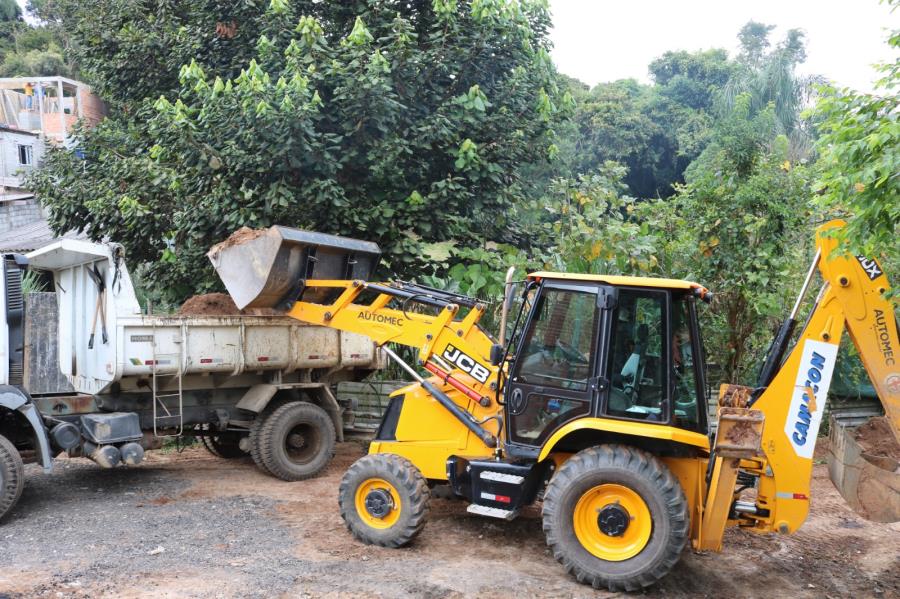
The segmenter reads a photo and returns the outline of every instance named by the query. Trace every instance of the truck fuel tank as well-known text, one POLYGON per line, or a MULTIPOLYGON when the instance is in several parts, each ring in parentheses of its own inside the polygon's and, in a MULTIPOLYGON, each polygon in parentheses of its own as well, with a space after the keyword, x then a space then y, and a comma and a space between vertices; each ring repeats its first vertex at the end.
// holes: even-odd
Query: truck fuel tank
MULTIPOLYGON (((238 308, 273 308, 285 310, 296 300, 306 280, 319 279, 349 280, 354 279, 368 280, 380 260, 381 251, 376 243, 274 225, 267 229, 255 230, 245 227, 237 231, 226 240, 212 247, 207 254, 219 276, 238 308)), ((311 289, 304 296, 305 301, 324 302, 327 290, 311 289)))

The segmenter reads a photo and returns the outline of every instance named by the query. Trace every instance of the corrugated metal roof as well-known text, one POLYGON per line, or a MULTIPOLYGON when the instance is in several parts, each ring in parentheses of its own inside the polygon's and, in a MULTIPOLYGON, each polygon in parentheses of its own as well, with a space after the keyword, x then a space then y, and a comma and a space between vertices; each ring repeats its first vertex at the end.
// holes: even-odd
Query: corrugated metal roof
MULTIPOLYGON (((60 237, 55 235, 46 221, 41 219, 2 233, 0 233, 0 252, 7 253, 22 253, 32 251, 49 244, 60 237)), ((85 234, 71 232, 64 235, 65 238, 85 238, 85 234)))

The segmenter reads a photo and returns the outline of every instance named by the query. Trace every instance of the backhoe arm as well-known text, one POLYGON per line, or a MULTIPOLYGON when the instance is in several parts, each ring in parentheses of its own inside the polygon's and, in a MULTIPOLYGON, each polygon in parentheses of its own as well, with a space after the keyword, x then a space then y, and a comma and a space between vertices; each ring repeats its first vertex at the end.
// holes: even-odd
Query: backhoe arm
POLYGON ((758 492, 754 507, 740 515, 740 523, 758 531, 792 532, 798 529, 808 515, 814 450, 843 331, 847 328, 890 420, 895 436, 900 425, 900 370, 897 366, 898 350, 898 333, 892 305, 884 296, 889 289, 886 275, 875 260, 838 254, 838 242, 830 233, 844 223, 835 221, 818 228, 816 240, 816 265, 823 278, 823 285, 797 342, 780 365, 752 408, 762 413, 765 419, 761 442, 762 455, 757 459, 741 460, 740 469, 758 476, 758 492))
POLYGON ((887 275, 876 260, 863 257, 833 256, 837 241, 823 235, 825 229, 820 229, 817 242, 823 250, 823 257, 819 265, 823 278, 828 281, 834 295, 843 308, 846 327, 888 417, 894 434, 900 442, 900 341, 893 305, 883 296, 889 289, 887 275))

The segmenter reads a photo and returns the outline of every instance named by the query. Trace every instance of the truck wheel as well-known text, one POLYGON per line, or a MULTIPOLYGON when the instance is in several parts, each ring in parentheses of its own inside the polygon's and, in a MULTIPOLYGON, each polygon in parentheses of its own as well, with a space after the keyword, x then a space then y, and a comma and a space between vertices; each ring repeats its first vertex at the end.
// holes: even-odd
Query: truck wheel
POLYGON ((558 561, 581 582, 597 588, 605 587, 612 591, 634 591, 651 585, 664 576, 678 560, 688 538, 690 521, 687 502, 680 484, 667 467, 650 453, 624 445, 604 445, 583 450, 564 463, 550 481, 544 500, 542 514, 546 541, 558 561))
MULTIPOLYGON (((236 434, 232 433, 227 433, 222 435, 210 435, 206 434, 200 436, 200 440, 204 447, 213 455, 225 459, 233 459, 245 456, 248 454, 239 448, 240 437, 236 434)), ((208 425, 203 425, 203 430, 208 430, 208 425)))
POLYGON ((251 454, 256 464, 276 477, 286 481, 297 481, 315 476, 327 465, 334 453, 335 437, 334 425, 326 412, 318 406, 307 402, 290 402, 262 415, 251 428, 250 440, 251 454))
POLYGON ((19 453, 12 443, 0 435, 0 521, 16 505, 23 491, 25 480, 23 462, 19 453))
POLYGON ((409 460, 393 454, 370 454, 356 461, 343 476, 339 489, 339 502, 341 514, 348 528, 356 538, 365 543, 394 548, 400 547, 412 541, 423 528, 430 498, 430 493, 426 481, 419 471, 409 460))

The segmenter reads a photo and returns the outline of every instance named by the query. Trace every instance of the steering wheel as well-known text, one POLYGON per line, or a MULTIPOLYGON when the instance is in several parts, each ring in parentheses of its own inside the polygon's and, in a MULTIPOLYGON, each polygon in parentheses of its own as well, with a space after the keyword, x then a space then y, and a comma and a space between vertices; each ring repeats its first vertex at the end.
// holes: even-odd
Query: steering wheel
POLYGON ((589 358, 581 353, 580 351, 560 340, 557 341, 557 346, 561 351, 565 357, 575 363, 583 365, 589 365, 589 358))

